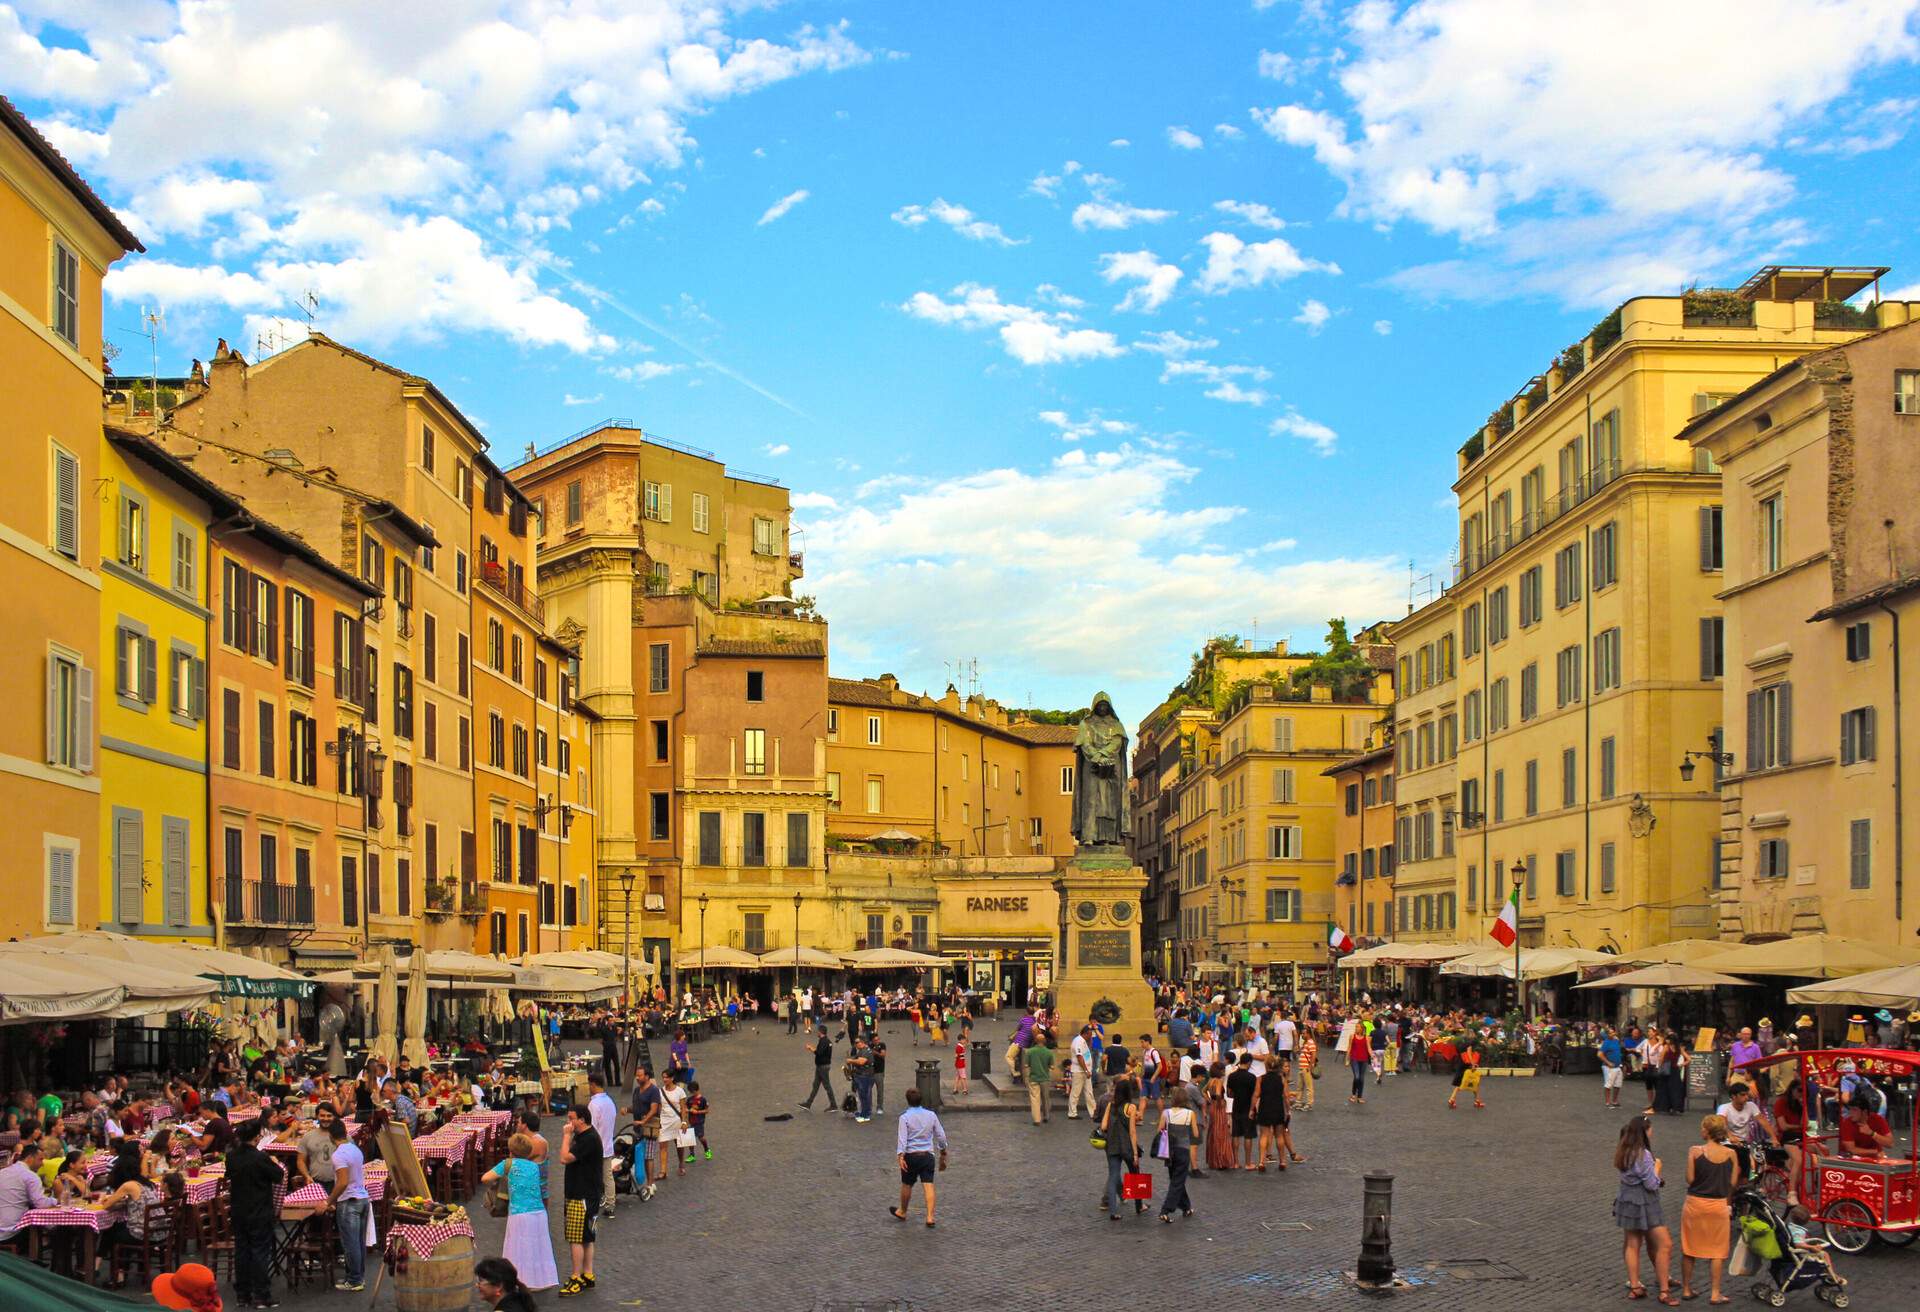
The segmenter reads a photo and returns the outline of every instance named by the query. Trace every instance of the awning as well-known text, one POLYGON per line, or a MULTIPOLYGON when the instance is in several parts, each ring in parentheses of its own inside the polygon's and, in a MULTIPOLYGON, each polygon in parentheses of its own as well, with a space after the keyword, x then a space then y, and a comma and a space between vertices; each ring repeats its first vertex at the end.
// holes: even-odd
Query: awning
POLYGON ((804 946, 797 948, 791 947, 772 950, 759 956, 757 962, 758 968, 792 968, 796 966, 807 969, 839 971, 845 968, 839 957, 821 950, 804 946))
MULTIPOLYGON (((729 946, 713 945, 711 946, 686 948, 676 955, 673 962, 674 968, 681 971, 718 970, 763 970, 769 963, 755 955, 729 946)), ((792 964, 789 951, 789 960, 786 964, 792 964)))
POLYGON ((23 945, 104 963, 129 962, 215 981, 215 988, 221 995, 248 997, 306 997, 313 991, 313 982, 278 966, 237 953, 197 945, 154 941, 103 931, 86 931, 47 935, 21 941, 23 945))
POLYGON ((1790 1002, 1802 1005, 1841 1005, 1853 1007, 1892 1008, 1912 1008, 1920 1004, 1920 964, 1890 968, 1842 977, 1790 989, 1786 995, 1790 1002))
POLYGON ((81 965, 68 966, 39 953, 10 953, 0 956, 0 1023, 21 1023, 83 1019, 110 1015, 127 996, 125 987, 81 965))
MULTIPOLYGON (((1573 948, 1536 948, 1521 950, 1519 968, 1523 979, 1536 980, 1574 973, 1586 967, 1618 964, 1620 958, 1616 955, 1573 948)), ((1510 948, 1496 947, 1455 959, 1440 967, 1443 975, 1515 978, 1515 952, 1510 948)))
POLYGON ((1343 969, 1386 965, 1409 966, 1430 966, 1474 954, 1481 949, 1471 945, 1432 943, 1403 943, 1387 942, 1357 951, 1341 958, 1337 965, 1343 969))
POLYGON ((1721 987, 1753 987, 1754 982, 1694 966, 1676 963, 1661 963, 1575 985, 1577 989, 1623 989, 1638 988, 1695 991, 1721 987))
POLYGON ((623 987, 620 983, 590 972, 564 969, 556 967, 531 966, 518 968, 518 979, 510 987, 512 992, 543 1001, 566 1002, 588 1002, 604 1000, 619 995, 623 987))
POLYGON ((945 968, 949 964, 946 958, 904 949, 881 948, 863 950, 842 955, 848 968, 856 970, 945 968))
POLYGON ((1920 960, 1920 952, 1826 934, 1810 934, 1767 942, 1734 946, 1703 963, 1713 969, 1733 973, 1806 977, 1828 979, 1886 969, 1920 960))

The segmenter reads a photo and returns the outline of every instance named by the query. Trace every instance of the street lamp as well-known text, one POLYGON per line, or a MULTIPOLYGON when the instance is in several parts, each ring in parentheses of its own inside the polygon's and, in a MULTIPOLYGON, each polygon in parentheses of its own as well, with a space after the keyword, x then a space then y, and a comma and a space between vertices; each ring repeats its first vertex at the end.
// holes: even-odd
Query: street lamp
POLYGON ((800 916, 803 900, 803 894, 796 892, 793 898, 795 921, 795 976, 793 986, 797 992, 800 986, 800 916))
POLYGON ((709 902, 709 896, 703 892, 697 900, 699 915, 700 946, 699 951, 699 967, 702 986, 705 988, 704 964, 704 919, 709 902))
POLYGON ((1527 869, 1525 860, 1515 862, 1511 869, 1515 910, 1514 941, 1514 951, 1516 998, 1523 1023, 1526 1016, 1524 982, 1521 967, 1521 952, 1518 921, 1518 905, 1527 869))
POLYGON ((1717 737, 1710 737, 1708 749, 1704 751, 1686 750, 1679 768, 1682 781, 1691 781, 1695 770, 1694 761, 1700 760, 1713 762, 1716 767, 1722 770, 1731 769, 1734 763, 1733 753, 1720 751, 1717 737))
POLYGON ((622 995, 623 1007, 631 1009, 630 990, 631 971, 630 958, 632 895, 637 873, 630 867, 620 872, 619 879, 623 892, 624 921, 623 944, 623 982, 622 995))

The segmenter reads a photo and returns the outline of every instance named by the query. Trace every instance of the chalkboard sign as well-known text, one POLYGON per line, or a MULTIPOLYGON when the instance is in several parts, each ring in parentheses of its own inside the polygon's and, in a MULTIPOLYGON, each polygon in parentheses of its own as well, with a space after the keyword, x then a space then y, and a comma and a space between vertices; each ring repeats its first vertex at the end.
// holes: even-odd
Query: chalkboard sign
POLYGON ((1687 1071, 1687 1092, 1690 1099, 1702 1102, 1709 1108, 1718 1105, 1723 1084, 1723 1064, 1726 1056, 1720 1052, 1691 1054, 1687 1071))

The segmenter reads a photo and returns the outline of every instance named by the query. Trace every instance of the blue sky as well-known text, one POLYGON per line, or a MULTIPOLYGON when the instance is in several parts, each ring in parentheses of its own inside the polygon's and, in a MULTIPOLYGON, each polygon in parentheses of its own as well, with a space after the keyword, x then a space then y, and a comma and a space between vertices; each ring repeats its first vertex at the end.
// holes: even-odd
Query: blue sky
POLYGON ((794 488, 809 591, 833 621, 834 670, 940 689, 950 662, 978 662, 983 690, 1006 701, 1077 705, 1106 685, 1129 721, 1148 710, 1207 634, 1223 631, 1317 643, 1329 614, 1361 621, 1404 611, 1410 582, 1447 570, 1453 452, 1494 406, 1626 294, 1732 283, 1769 260, 1892 264, 1891 289, 1919 281, 1911 158, 1918 0, 1697 0, 1572 8, 1505 0, 1343 5, 1227 0, 1205 4, 570 3, 559 0, 434 5, 0 0, 0 81, 148 241, 109 281, 108 327, 125 371, 145 365, 141 307, 166 309, 161 368, 303 329, 298 302, 313 289, 320 328, 434 378, 483 425, 503 463, 605 416, 623 416, 794 488))

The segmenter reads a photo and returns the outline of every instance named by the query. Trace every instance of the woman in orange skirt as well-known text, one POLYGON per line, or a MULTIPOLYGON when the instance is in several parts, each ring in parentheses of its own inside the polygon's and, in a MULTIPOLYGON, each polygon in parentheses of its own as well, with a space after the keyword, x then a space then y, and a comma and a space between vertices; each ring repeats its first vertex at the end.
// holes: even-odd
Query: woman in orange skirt
POLYGON ((1721 1293, 1722 1276, 1731 1245, 1731 1197, 1734 1187, 1738 1160, 1728 1141, 1727 1122, 1720 1115, 1707 1115, 1701 1122, 1702 1143, 1690 1148, 1687 1166, 1687 1192, 1681 1224, 1681 1298, 1695 1298, 1691 1282, 1696 1259, 1710 1263, 1710 1305, 1724 1305, 1731 1301, 1721 1293))
POLYGON ((1224 1078, 1225 1068, 1223 1063, 1216 1061, 1209 1069, 1205 1087, 1206 1107, 1206 1135, 1205 1154, 1207 1170, 1228 1171, 1236 1167, 1231 1128, 1232 1119, 1227 1110, 1224 1078))

